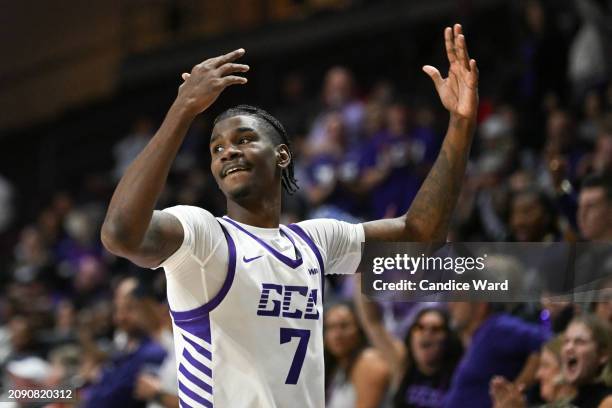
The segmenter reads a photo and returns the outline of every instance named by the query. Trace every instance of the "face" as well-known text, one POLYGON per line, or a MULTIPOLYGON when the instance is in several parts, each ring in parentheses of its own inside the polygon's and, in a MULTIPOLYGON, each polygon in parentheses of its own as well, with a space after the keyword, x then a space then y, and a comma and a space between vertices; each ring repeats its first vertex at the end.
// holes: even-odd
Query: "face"
POLYGON ((551 402, 554 400, 558 388, 557 379, 561 373, 561 365, 554 353, 544 347, 541 355, 538 369, 536 373, 536 377, 540 383, 540 395, 544 401, 551 402))
POLYGON ((598 138, 596 147, 593 159, 594 170, 599 173, 604 173, 610 171, 612 168, 612 134, 607 134, 598 138))
POLYGON ((352 90, 352 80, 350 72, 341 67, 334 67, 326 75, 324 89, 324 97, 326 104, 332 107, 341 107, 350 97, 352 90))
POLYGON ((451 317, 451 325, 459 332, 461 332, 468 328, 470 322, 474 317, 474 304, 469 302, 449 302, 448 306, 451 317))
POLYGON ((536 241, 540 241, 546 232, 547 215, 543 207, 538 200, 536 196, 532 195, 519 195, 512 202, 510 222, 511 229, 516 239, 521 242, 536 241))
POLYGON ((608 285, 602 289, 600 289, 600 293, 594 309, 594 314, 601 320, 612 324, 612 281, 606 281, 604 285, 608 285))
POLYGON ((359 345, 359 332, 356 317, 348 307, 344 305, 340 305, 334 307, 327 311, 324 323, 325 333, 324 338, 325 342, 325 346, 332 355, 337 358, 342 358, 348 356, 359 345))
POLYGON ((563 372, 568 382, 573 385, 579 385, 591 382, 596 377, 598 369, 606 360, 607 356, 599 355, 597 344, 593 338, 591 332, 587 326, 580 322, 574 322, 568 326, 564 334, 564 342, 562 352, 563 372))
POLYGON ((583 188, 579 197, 578 220, 578 225, 583 237, 589 240, 599 240, 604 238, 610 227, 612 220, 612 205, 606 198, 604 189, 600 187, 593 187, 591 188, 583 188))
POLYGON ((137 301, 131 296, 125 296, 115 298, 114 311, 114 323, 120 330, 124 331, 130 335, 135 335, 141 331, 140 314, 139 316, 137 301))
POLYGON ((444 325, 444 320, 441 314, 436 311, 428 311, 421 315, 411 331, 410 345, 417 365, 428 365, 440 361, 444 352, 444 345, 447 335, 444 325))
POLYGON ((270 187, 280 188, 281 167, 279 167, 279 157, 288 165, 288 151, 285 145, 280 145, 276 149, 273 143, 266 135, 267 128, 256 118, 251 116, 241 115, 225 119, 217 123, 213 130, 210 143, 211 161, 211 171, 218 185, 228 199, 237 200, 251 198, 257 195, 265 196, 270 194, 270 187), (287 156, 278 156, 280 151, 287 156))

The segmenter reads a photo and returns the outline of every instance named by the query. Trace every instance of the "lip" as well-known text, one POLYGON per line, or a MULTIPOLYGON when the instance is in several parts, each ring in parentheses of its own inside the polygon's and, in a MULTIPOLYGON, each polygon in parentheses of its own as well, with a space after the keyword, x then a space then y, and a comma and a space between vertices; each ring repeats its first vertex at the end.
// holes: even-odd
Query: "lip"
POLYGON ((236 171, 250 171, 250 166, 249 166, 245 163, 231 163, 224 166, 221 171, 221 177, 224 178, 236 171))

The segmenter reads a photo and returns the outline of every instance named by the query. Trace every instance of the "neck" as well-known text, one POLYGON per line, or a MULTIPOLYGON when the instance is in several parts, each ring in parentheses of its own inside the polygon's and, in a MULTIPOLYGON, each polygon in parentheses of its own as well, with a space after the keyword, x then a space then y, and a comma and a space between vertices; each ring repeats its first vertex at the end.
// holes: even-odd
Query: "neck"
POLYGON ((472 337, 477 330, 483 323, 488 317, 488 314, 486 314, 479 318, 475 318, 474 320, 470 321, 470 323, 460 334, 460 338, 463 345, 465 349, 470 345, 472 337))
POLYGON ((252 200, 246 199, 239 202, 227 200, 227 215, 234 220, 238 222, 256 227, 265 228, 278 228, 280 220, 281 205, 280 192, 275 197, 263 200, 252 200))
POLYGON ((336 361, 338 361, 338 365, 342 370, 346 370, 348 368, 350 361, 350 356, 348 356, 340 358, 336 361))

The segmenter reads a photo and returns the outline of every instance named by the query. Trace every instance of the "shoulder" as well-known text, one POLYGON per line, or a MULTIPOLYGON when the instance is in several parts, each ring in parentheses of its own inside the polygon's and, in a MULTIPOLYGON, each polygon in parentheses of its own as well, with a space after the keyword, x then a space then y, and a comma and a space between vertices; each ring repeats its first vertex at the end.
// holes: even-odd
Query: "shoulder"
POLYGON ((202 208, 194 206, 184 205, 178 205, 163 209, 162 211, 173 215, 181 220, 191 221, 192 220, 199 220, 204 221, 211 220, 215 220, 215 217, 208 211, 202 208))
POLYGON ((503 345, 510 343, 519 343, 530 349, 538 349, 542 343, 550 337, 550 333, 543 327, 536 324, 524 321, 518 317, 503 314, 492 317, 492 321, 488 324, 486 329, 488 336, 497 339, 494 344, 503 345), (499 339, 504 339, 500 343, 499 339))
POLYGON ((361 352, 356 361, 351 375, 352 379, 361 378, 382 379, 387 380, 390 374, 390 367, 380 352, 374 348, 368 347, 361 352))
POLYGON ((491 328, 498 331, 502 332, 513 333, 530 332, 537 333, 543 333, 545 330, 540 326, 533 323, 528 322, 518 317, 510 315, 502 314, 491 316, 491 328))
MULTIPOLYGON (((599 405, 598 408, 612 408, 612 394, 604 398, 599 405)), ((610 391, 611 393, 612 391, 612 390, 610 391)))
POLYGON ((355 235, 362 237, 364 236, 362 223, 354 224, 333 219, 322 218, 320 219, 313 219, 300 222, 295 224, 301 228, 315 240, 333 237, 337 237, 355 235))
POLYGON ((163 209, 162 213, 174 215, 179 220, 183 228, 187 233, 195 234, 195 238, 204 234, 209 235, 207 234, 217 235, 221 234, 221 228, 216 218, 208 211, 200 207, 183 205, 176 206, 170 207, 163 209))

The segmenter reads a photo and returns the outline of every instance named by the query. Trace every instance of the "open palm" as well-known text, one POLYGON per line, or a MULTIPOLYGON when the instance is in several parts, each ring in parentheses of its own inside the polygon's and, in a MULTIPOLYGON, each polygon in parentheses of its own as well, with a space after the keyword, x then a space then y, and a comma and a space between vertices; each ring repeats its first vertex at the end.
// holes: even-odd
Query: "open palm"
POLYGON ((444 107, 451 113, 463 118, 474 120, 477 114, 478 98, 478 69, 475 60, 469 58, 465 38, 463 34, 461 25, 455 24, 453 28, 447 27, 444 32, 445 42, 445 46, 450 66, 447 78, 442 78, 439 70, 432 66, 427 65, 422 68, 432 79, 444 107))

